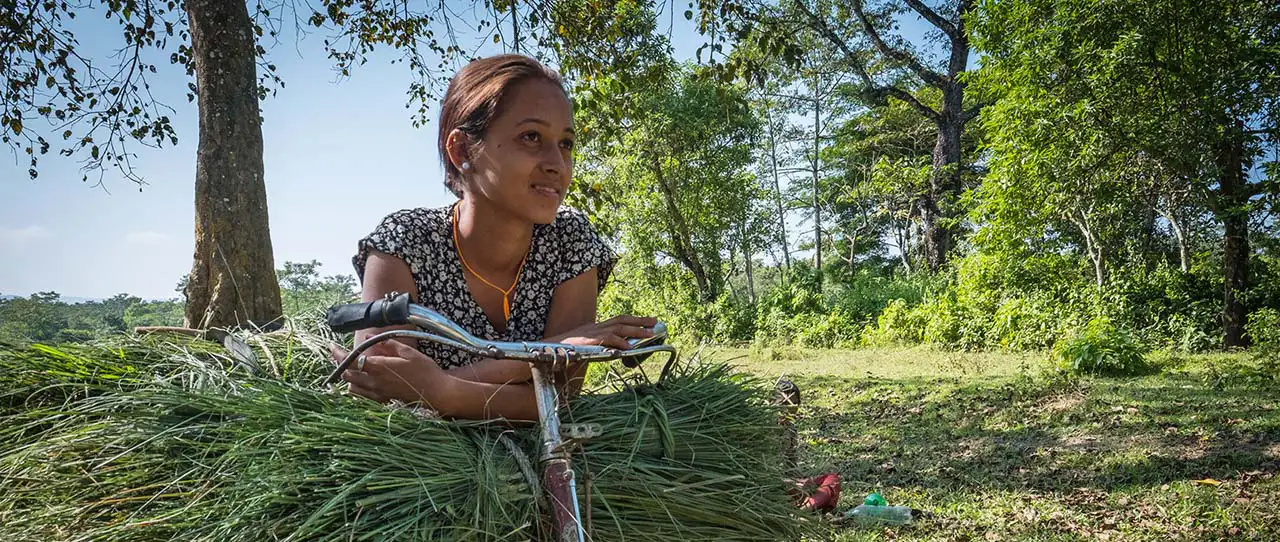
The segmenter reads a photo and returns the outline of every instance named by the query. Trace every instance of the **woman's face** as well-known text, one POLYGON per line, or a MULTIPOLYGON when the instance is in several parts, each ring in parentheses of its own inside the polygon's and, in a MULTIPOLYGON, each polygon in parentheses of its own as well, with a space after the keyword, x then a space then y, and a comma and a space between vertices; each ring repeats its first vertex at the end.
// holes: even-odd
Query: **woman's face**
POLYGON ((547 224, 553 222, 572 179, 574 133, 571 107, 563 91, 552 83, 541 80, 531 80, 519 83, 508 91, 500 113, 490 123, 481 145, 472 148, 471 161, 473 168, 469 184, 470 196, 481 196, 514 215, 534 223, 547 224))

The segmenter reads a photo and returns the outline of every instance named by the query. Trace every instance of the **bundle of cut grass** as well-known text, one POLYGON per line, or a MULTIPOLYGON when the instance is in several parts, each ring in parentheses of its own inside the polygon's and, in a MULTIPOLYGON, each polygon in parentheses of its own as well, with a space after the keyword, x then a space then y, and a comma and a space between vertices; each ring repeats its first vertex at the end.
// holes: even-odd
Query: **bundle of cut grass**
MULTIPOLYGON (((272 367, 290 367, 257 377, 234 371, 235 363, 218 344, 184 340, 117 338, 108 343, 71 348, 0 348, 0 531, 13 540, 523 540, 539 538, 537 492, 503 439, 527 459, 537 457, 533 430, 512 431, 493 424, 445 422, 316 388, 311 383, 329 367, 322 341, 298 338, 247 340, 272 367)), ((574 456, 584 511, 589 509, 593 540, 773 540, 798 538, 801 524, 783 486, 777 423, 762 387, 721 367, 703 366, 685 370, 660 384, 632 385, 614 393, 585 395, 571 404, 571 421, 602 424, 606 431, 574 456)))

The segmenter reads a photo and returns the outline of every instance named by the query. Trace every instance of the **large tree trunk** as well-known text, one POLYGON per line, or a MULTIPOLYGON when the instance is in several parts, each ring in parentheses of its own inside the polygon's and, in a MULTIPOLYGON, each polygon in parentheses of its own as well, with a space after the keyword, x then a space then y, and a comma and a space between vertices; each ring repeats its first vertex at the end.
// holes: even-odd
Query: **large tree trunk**
POLYGON ((1244 140, 1242 123, 1238 123, 1223 137, 1219 154, 1219 183, 1216 209, 1224 229, 1224 256, 1223 345, 1228 348, 1249 346, 1244 331, 1247 318, 1247 308, 1242 298, 1248 287, 1248 262, 1249 258, 1248 223, 1248 199, 1244 165, 1244 140))
POLYGON ((932 154, 932 169, 928 192, 921 203, 922 221, 926 263, 931 271, 936 272, 947 263, 953 243, 955 227, 944 222, 948 218, 957 215, 954 206, 961 190, 961 140, 963 128, 962 111, 963 90, 957 85, 951 84, 944 89, 943 106, 940 117, 936 122, 938 136, 932 154))
POLYGON ((938 137, 932 155, 932 172, 929 186, 919 198, 922 223, 923 250, 927 266, 935 272, 946 264, 956 235, 955 227, 947 221, 960 215, 954 206, 961 190, 961 136, 967 122, 976 118, 982 105, 976 105, 967 111, 962 108, 965 85, 960 76, 966 72, 970 48, 964 20, 974 5, 974 0, 959 0, 954 16, 945 17, 919 0, 904 0, 905 4, 944 34, 950 43, 949 56, 944 74, 925 65, 912 51, 896 48, 884 39, 865 11, 865 0, 853 0, 851 5, 863 32, 881 54, 890 59, 904 64, 924 83, 939 90, 942 96, 942 107, 938 111, 921 101, 919 97, 893 85, 886 86, 872 78, 863 49, 852 48, 826 21, 801 3, 796 3, 817 30, 842 51, 863 83, 863 92, 872 97, 891 97, 903 101, 934 122, 938 130, 938 137))
POLYGON ((194 262, 186 287, 185 326, 203 328, 277 324, 282 313, 280 292, 275 273, 269 229, 263 160, 263 150, 256 70, 255 39, 245 2, 232 0, 187 0, 185 7, 190 23, 199 101, 199 139, 196 168, 194 262))

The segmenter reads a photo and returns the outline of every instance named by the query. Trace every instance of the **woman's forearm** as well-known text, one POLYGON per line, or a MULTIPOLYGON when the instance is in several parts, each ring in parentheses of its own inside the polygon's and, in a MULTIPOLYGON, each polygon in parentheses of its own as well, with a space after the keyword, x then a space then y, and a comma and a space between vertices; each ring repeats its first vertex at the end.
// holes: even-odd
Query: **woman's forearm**
POLYGON ((529 363, 520 361, 501 359, 486 359, 468 365, 448 369, 446 373, 468 381, 495 384, 513 384, 529 382, 532 377, 529 363))
POLYGON ((445 417, 465 419, 503 419, 533 421, 539 419, 535 395, 532 386, 528 384, 498 384, 469 381, 446 373, 442 373, 429 384, 424 397, 429 406, 445 417))

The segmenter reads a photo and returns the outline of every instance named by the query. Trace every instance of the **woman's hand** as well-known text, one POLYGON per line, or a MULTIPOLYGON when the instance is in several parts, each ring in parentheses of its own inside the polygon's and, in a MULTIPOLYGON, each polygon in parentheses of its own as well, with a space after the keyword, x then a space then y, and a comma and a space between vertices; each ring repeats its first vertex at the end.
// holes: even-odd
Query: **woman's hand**
POLYGON ((546 338, 545 342, 553 342, 584 346, 603 346, 625 350, 630 350, 631 346, 626 339, 637 338, 645 338, 653 336, 652 328, 657 324, 657 319, 650 317, 640 317, 628 315, 620 315, 605 321, 583 325, 562 334, 546 338))
MULTIPOLYGON (((342 373, 341 378, 349 383, 350 393, 381 402, 387 402, 394 399, 409 403, 420 402, 429 406, 435 386, 446 376, 433 359, 400 341, 388 340, 376 344, 364 352, 364 363, 354 362, 342 373)), ((337 363, 348 353, 334 347, 331 352, 337 363)))

